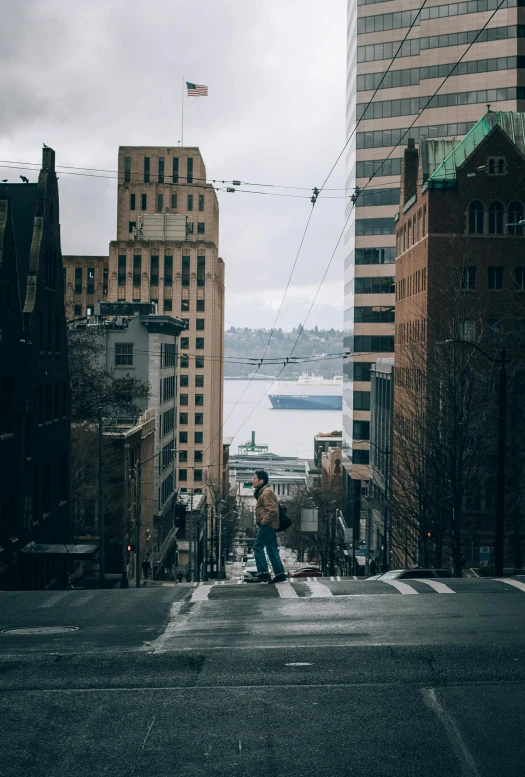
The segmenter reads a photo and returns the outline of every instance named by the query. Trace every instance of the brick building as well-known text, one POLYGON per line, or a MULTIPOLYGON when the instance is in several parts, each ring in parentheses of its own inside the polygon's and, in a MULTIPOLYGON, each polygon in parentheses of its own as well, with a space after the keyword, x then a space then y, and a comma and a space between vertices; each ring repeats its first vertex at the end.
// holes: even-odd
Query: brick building
MULTIPOLYGON (((442 518, 451 493, 453 517, 462 514, 463 525, 471 534, 470 547, 460 546, 463 563, 477 566, 480 545, 491 545, 495 510, 495 442, 497 409, 496 364, 503 345, 512 357, 509 379, 510 447, 523 437, 523 419, 518 409, 518 377, 525 353, 525 249, 523 228, 525 179, 525 114, 489 111, 461 141, 421 139, 419 149, 410 140, 404 156, 400 210, 397 222, 395 380, 394 419, 394 488, 405 502, 415 499, 419 479, 434 478, 435 503, 429 490, 418 492, 420 516, 414 514, 410 526, 393 528, 393 555, 398 564, 429 562, 438 543, 443 550, 442 563, 448 562, 442 518), (459 450, 455 471, 446 472, 452 450, 459 450), (409 495, 407 473, 410 468, 414 492, 409 495), (439 445, 442 467, 435 462, 439 445), (407 439, 413 442, 412 454, 408 454, 407 439), (479 458, 470 449, 474 439, 479 458), (418 463, 413 452, 419 445, 418 463)), ((506 547, 520 546, 519 507, 512 494, 516 476, 507 471, 507 514, 512 513, 506 547)), ((460 534, 451 542, 459 555, 460 534)))
POLYGON ((105 256, 78 256, 64 255, 63 260, 66 316, 69 320, 94 315, 96 304, 107 300, 108 286, 109 258, 105 256))
POLYGON ((57 576, 56 560, 51 554, 45 562, 33 561, 24 564, 22 551, 29 543, 44 544, 65 543, 69 538, 69 475, 70 395, 59 215, 59 198, 54 151, 44 146, 41 170, 36 183, 0 184, 0 415, 0 585, 6 587, 43 587, 57 576))

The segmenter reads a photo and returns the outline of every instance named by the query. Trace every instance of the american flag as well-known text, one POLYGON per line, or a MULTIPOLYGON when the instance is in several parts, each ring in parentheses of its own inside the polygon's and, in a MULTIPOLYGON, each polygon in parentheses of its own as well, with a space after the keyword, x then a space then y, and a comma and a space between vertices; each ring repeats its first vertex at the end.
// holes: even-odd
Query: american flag
POLYGON ((204 85, 200 85, 188 82, 186 82, 187 88, 187 92, 188 96, 208 96, 208 87, 204 85))

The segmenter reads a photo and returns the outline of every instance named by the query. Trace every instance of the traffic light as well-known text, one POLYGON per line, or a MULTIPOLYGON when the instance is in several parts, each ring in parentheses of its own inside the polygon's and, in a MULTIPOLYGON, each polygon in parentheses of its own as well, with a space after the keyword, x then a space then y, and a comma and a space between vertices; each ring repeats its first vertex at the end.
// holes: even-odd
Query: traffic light
POLYGON ((128 544, 127 547, 127 551, 130 552, 134 552, 135 550, 135 545, 133 544, 128 544))
POLYGON ((427 532, 427 537, 430 538, 432 537, 432 532, 430 531, 427 532))

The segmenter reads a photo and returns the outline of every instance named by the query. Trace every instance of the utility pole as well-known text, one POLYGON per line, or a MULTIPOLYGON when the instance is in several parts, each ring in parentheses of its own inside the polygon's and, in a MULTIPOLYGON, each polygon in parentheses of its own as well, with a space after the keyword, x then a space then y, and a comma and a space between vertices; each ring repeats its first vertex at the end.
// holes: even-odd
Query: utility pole
POLYGON ((332 513, 330 517, 331 529, 330 555, 330 560, 329 573, 331 576, 335 575, 335 542, 336 526, 336 522, 335 513, 332 513))
POLYGON ((389 472, 390 450, 388 447, 384 452, 385 458, 385 473, 384 496, 385 501, 384 510, 384 514, 383 535, 384 533, 383 547, 382 572, 385 572, 389 570, 389 516, 388 502, 389 496, 388 490, 389 480, 389 472))
POLYGON ((140 549, 141 531, 141 469, 142 465, 140 461, 137 461, 136 466, 136 499, 135 522, 135 580, 136 588, 140 587, 141 574, 140 557, 141 553, 140 549))
POLYGON ((99 456, 98 467, 98 491, 99 535, 100 557, 99 584, 102 589, 105 583, 105 532, 104 509, 104 494, 103 471, 103 431, 102 408, 98 407, 98 452, 99 456))
POLYGON ((500 356, 499 393, 498 414, 497 472, 496 524, 495 535, 495 575, 500 578, 503 574, 504 560, 504 535, 505 513, 505 470, 506 438, 506 350, 503 346, 500 356))

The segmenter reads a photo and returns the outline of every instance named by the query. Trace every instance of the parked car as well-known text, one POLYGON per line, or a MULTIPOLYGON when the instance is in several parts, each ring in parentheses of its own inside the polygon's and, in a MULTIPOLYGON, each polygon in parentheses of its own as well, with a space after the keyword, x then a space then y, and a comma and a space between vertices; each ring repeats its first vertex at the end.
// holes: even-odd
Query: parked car
POLYGON ((319 569, 315 568, 306 567, 304 568, 297 569, 289 571, 289 578, 292 579, 298 578, 317 577, 322 577, 322 573, 319 569))
POLYGON ((380 575, 367 578, 367 580, 378 580, 382 581, 389 580, 422 579, 428 578, 430 579, 449 578, 453 577, 452 573, 447 569, 419 568, 411 568, 407 569, 391 570, 380 575))

